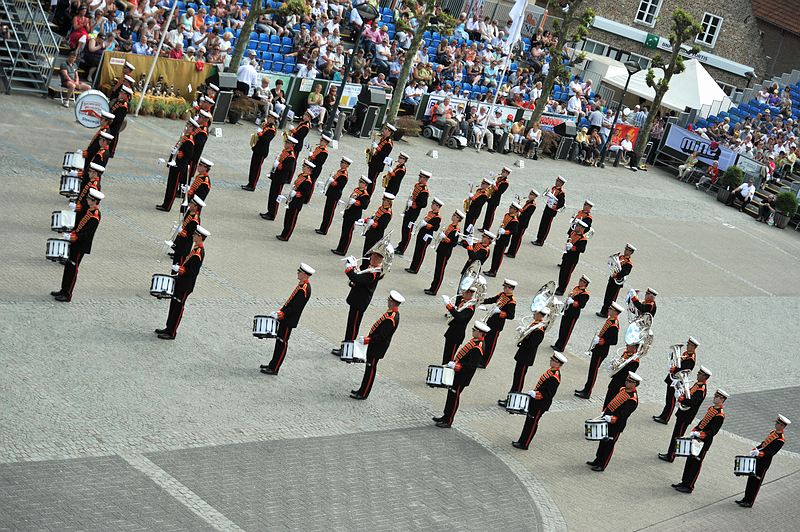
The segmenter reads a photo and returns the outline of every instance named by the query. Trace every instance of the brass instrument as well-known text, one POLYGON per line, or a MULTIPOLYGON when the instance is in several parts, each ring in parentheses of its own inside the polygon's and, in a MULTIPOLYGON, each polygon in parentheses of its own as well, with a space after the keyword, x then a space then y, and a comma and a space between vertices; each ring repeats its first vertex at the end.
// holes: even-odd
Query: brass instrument
MULTIPOLYGON (((446 236, 446 231, 443 229, 439 229, 433 234, 431 249, 435 251, 446 236)), ((456 233, 459 234, 461 233, 456 233)))
POLYGON ((369 164, 374 153, 375 149, 377 149, 377 141, 380 140, 381 133, 377 131, 372 134, 370 139, 371 145, 365 149, 365 155, 366 163, 369 164))
POLYGON ((532 299, 530 309, 533 314, 525 316, 517 320, 520 324, 516 329, 518 333, 517 344, 518 344, 534 331, 541 328, 547 331, 561 314, 565 305, 555 297, 556 282, 550 281, 543 285, 532 299), (534 317, 535 313, 547 308, 549 312, 543 320, 531 328, 530 323, 534 317))
POLYGON ((632 288, 627 294, 625 298, 626 307, 627 309, 628 319, 631 323, 639 317, 639 309, 635 305, 632 299, 634 296, 638 296, 639 291, 632 288))
POLYGON ((487 282, 485 278, 481 274, 482 265, 479 260, 474 260, 469 266, 461 278, 458 285, 457 296, 462 294, 466 290, 470 288, 474 288, 476 292, 476 299, 482 300, 486 290, 487 282))
POLYGON ((331 173, 324 183, 320 181, 317 182, 317 186, 320 188, 321 192, 322 195, 326 195, 327 192, 329 187, 334 180, 334 173, 331 173))
POLYGON ((393 231, 389 231, 383 238, 367 251, 366 257, 370 257, 373 253, 377 253, 383 257, 383 261, 380 267, 380 272, 382 276, 390 272, 394 255, 394 248, 390 241, 390 238, 393 231))
POLYGON ((686 410, 690 407, 682 405, 678 400, 682 395, 687 399, 690 395, 690 390, 693 384, 690 376, 691 370, 679 370, 681 363, 681 357, 684 345, 682 344, 675 344, 670 347, 669 355, 669 376, 673 382, 671 383, 675 390, 674 394, 678 408, 681 410, 686 410), (673 373, 673 368, 679 369, 673 373))
POLYGON ((628 327, 625 334, 625 339, 626 345, 636 345, 637 349, 635 353, 628 358, 624 358, 623 354, 626 348, 619 348, 616 355, 609 363, 606 368, 610 376, 614 376, 621 370, 634 360, 641 360, 648 353, 653 341, 652 322, 652 316, 649 314, 644 314, 631 323, 628 327))
POLYGON ((608 261, 608 266, 610 274, 616 274, 620 272, 622 267, 619 257, 619 253, 613 254, 609 256, 608 261))
POLYGON ((469 185, 468 194, 467 198, 464 201, 464 212, 466 213, 469 209, 472 203, 473 185, 471 182, 469 185))
POLYGON ((362 220, 358 220, 354 223, 357 225, 361 225, 362 227, 361 232, 361 236, 365 236, 367 231, 371 226, 373 222, 373 218, 367 218, 362 220))

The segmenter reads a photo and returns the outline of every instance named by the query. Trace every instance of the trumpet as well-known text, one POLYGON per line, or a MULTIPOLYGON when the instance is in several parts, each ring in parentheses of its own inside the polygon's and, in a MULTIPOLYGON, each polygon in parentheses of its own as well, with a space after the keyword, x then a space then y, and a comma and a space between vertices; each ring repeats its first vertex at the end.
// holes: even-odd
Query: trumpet
POLYGON ((431 249, 435 251, 446 236, 446 230, 440 229, 433 234, 431 249))
POLYGON ((290 202, 292 198, 294 198, 296 192, 293 186, 288 195, 289 196, 280 195, 276 198, 279 205, 283 205, 283 207, 288 208, 290 202))
POLYGON ((361 232, 361 236, 365 236, 367 231, 368 231, 371 226, 373 222, 373 218, 368 218, 361 220, 361 219, 356 221, 355 224, 356 225, 362 226, 361 232))
POLYGON ((468 187, 468 193, 467 197, 464 201, 464 212, 466 213, 469 209, 471 205, 472 201, 472 197, 474 185, 471 182, 468 187))
POLYGON ((334 175, 332 172, 323 184, 320 180, 317 184, 320 190, 322 195, 326 195, 327 192, 330 185, 334 180, 334 175))

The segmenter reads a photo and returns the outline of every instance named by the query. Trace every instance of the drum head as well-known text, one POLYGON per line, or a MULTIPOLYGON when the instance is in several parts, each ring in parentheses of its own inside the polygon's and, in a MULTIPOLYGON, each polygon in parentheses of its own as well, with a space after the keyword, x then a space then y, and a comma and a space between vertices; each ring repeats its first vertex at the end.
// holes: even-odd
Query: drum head
POLYGON ((97 128, 100 124, 101 112, 109 112, 109 102, 107 97, 101 92, 97 90, 89 90, 82 93, 76 100, 74 109, 76 121, 86 128, 97 128))

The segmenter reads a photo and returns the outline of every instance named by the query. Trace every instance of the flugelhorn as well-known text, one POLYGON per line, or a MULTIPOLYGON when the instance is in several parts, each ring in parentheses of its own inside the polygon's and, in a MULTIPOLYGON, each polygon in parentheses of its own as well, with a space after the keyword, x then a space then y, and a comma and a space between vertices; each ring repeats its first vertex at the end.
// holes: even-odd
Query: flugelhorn
POLYGON ((622 267, 621 263, 619 259, 619 253, 613 254, 609 256, 608 261, 608 266, 610 274, 616 274, 620 272, 622 267))
POLYGON ((627 358, 624 357, 624 352, 626 348, 619 348, 615 357, 611 360, 606 369, 611 376, 616 374, 634 360, 643 358, 648 353, 653 341, 652 322, 652 316, 649 314, 644 314, 631 323, 628 327, 625 334, 625 341, 626 345, 637 345, 636 352, 627 358))
POLYGON ((690 376, 691 370, 680 370, 681 360, 684 344, 673 344, 670 348, 668 355, 669 361, 668 366, 669 376, 672 382, 671 383, 675 390, 674 394, 679 410, 686 410, 690 407, 682 405, 678 400, 682 395, 687 399, 690 395, 690 391, 693 384, 690 376))

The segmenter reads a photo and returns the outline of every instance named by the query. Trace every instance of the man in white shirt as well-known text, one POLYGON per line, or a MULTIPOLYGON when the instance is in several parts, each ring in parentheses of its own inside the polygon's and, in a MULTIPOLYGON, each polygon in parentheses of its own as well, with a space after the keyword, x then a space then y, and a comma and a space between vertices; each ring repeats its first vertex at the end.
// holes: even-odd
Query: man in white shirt
POLYGON ((487 107, 480 107, 478 113, 472 118, 472 129, 474 138, 474 142, 476 150, 479 153, 485 137, 487 142, 487 146, 492 149, 493 145, 493 140, 492 135, 486 136, 487 128, 487 107))
POLYGON ((178 24, 175 29, 168 31, 165 37, 165 44, 171 48, 175 49, 180 42, 181 46, 183 43, 183 37, 184 27, 182 24, 178 24))
POLYGON ((582 94, 579 88, 572 97, 570 97, 567 103, 567 113, 576 116, 576 121, 580 120, 581 116, 583 115, 581 98, 582 94))
POLYGON ((255 61, 251 61, 240 66, 237 72, 237 89, 241 91, 245 96, 249 96, 252 90, 256 88, 260 83, 260 79, 257 71, 254 65, 255 61))
POLYGON ((736 199, 742 201, 742 206, 738 209, 743 212, 746 207, 753 199, 756 189, 754 181, 751 177, 747 182, 733 190, 727 203, 728 206, 734 206, 736 199))
POLYGON ((300 65, 297 75, 301 78, 315 78, 317 74, 317 69, 315 68, 313 59, 309 59, 307 63, 308 64, 300 65))

